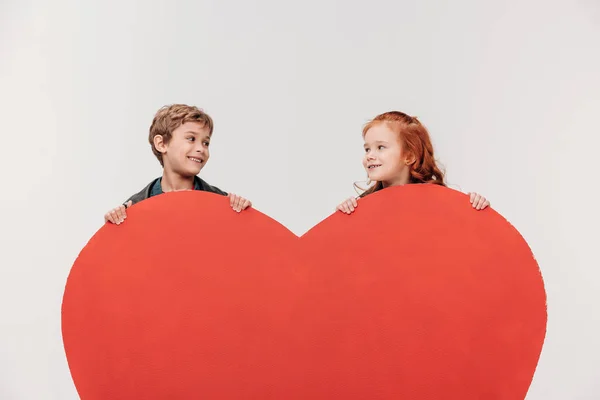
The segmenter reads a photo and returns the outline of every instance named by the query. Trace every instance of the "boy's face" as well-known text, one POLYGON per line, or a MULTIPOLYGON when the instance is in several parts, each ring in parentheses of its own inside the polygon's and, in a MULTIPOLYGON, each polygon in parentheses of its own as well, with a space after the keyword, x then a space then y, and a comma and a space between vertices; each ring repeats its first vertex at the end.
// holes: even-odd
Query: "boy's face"
POLYGON ((208 161, 210 155, 209 151, 210 139, 209 128, 201 123, 195 122, 186 122, 174 130, 170 140, 166 145, 162 141, 162 136, 155 137, 155 146, 163 155, 163 162, 165 170, 174 172, 184 177, 189 177, 197 175, 208 161))

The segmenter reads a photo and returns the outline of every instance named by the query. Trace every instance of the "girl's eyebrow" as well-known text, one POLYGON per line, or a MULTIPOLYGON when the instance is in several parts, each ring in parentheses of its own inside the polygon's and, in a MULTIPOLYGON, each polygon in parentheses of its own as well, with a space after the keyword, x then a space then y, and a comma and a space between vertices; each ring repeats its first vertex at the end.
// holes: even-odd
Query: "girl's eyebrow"
POLYGON ((377 141, 372 142, 374 143, 365 143, 364 146, 365 147, 371 144, 386 144, 389 142, 379 140, 377 141))

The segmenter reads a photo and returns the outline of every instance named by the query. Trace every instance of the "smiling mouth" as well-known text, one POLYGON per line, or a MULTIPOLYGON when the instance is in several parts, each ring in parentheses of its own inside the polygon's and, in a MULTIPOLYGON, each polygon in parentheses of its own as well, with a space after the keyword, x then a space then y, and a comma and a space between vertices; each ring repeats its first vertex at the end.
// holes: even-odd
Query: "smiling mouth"
POLYGON ((381 166, 381 164, 377 165, 369 165, 368 168, 370 170, 381 166))
POLYGON ((203 160, 199 158, 191 157, 189 157, 187 158, 197 163, 202 164, 203 162, 203 160))

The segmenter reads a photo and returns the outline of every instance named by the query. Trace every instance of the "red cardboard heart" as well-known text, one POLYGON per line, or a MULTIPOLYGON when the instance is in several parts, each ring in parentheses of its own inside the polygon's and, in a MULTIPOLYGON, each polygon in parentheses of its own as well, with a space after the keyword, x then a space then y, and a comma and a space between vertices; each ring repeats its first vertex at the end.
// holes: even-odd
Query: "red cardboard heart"
POLYGON ((71 373, 82 400, 155 399, 441 399, 524 399, 532 379, 544 340, 547 319, 544 286, 537 263, 525 241, 507 221, 491 209, 475 212, 464 194, 434 185, 411 185, 385 190, 363 198, 353 215, 335 213, 299 238, 275 221, 252 209, 239 213, 232 212, 225 197, 199 192, 168 193, 132 206, 123 226, 107 225, 100 229, 79 255, 67 280, 62 309, 63 339, 71 373))

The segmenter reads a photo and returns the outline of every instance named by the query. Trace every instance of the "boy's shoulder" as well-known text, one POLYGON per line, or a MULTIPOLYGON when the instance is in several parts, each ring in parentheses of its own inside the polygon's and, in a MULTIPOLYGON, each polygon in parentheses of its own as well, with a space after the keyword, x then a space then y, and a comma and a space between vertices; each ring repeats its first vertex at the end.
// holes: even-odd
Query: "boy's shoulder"
MULTIPOLYGON (((135 204, 143 200, 147 199, 153 195, 153 189, 158 182, 162 179, 159 177, 153 180, 141 190, 130 197, 122 204, 126 205, 130 200, 132 203, 131 205, 135 204)), ((194 182, 194 190, 200 190, 227 196, 228 194, 217 187, 209 184, 201 178, 195 175, 194 182)), ((162 189, 158 191, 162 194, 162 189)))
POLYGON ((138 192, 129 197, 123 204, 125 205, 130 201, 132 202, 131 206, 132 205, 137 203, 150 197, 151 197, 151 191, 153 187, 160 179, 160 177, 154 179, 141 190, 138 192))
POLYGON ((195 186, 198 187, 199 185, 199 190, 201 190, 226 196, 229 194, 215 186, 210 185, 200 177, 196 176, 195 179, 195 186))

